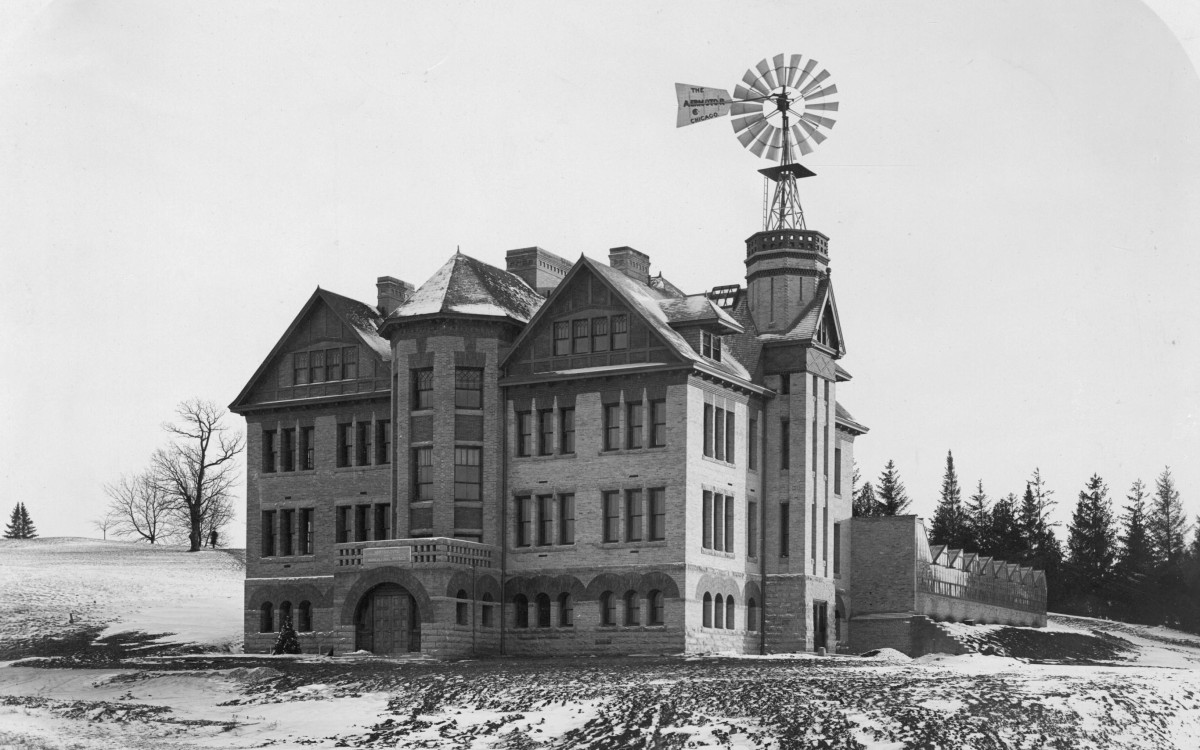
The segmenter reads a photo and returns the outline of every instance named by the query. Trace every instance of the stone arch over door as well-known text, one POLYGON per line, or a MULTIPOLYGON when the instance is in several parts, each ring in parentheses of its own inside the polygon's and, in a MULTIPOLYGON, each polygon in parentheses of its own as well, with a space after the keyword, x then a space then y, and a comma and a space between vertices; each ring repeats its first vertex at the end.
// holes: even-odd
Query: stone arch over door
POLYGON ((395 583, 407 591, 414 599, 418 614, 418 619, 422 622, 433 622, 434 616, 432 602, 423 585, 408 571, 397 567, 387 566, 373 569, 359 576, 346 595, 341 607, 340 622, 344 625, 352 625, 359 602, 366 593, 380 584, 395 583))
POLYGON ((415 597, 405 588, 394 582, 383 582, 369 589, 357 602, 354 615, 355 641, 355 650, 364 650, 383 655, 396 655, 412 652, 419 652, 421 648, 421 622, 415 597))

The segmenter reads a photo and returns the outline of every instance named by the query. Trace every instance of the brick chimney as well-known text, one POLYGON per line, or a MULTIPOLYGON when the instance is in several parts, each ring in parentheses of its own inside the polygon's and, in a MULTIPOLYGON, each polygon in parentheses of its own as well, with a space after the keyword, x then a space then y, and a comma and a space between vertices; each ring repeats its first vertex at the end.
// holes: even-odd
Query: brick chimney
POLYGON ((506 251, 506 270, 522 279, 542 296, 547 296, 562 280, 573 265, 568 261, 539 247, 534 246, 506 251))
POLYGON ((630 247, 624 246, 609 249, 609 263, 610 267, 623 273, 631 278, 644 284, 648 284, 649 278, 650 259, 647 255, 630 247))
POLYGON ((377 286, 378 308, 385 317, 410 298, 414 291, 413 285, 389 276, 382 276, 377 278, 377 286))

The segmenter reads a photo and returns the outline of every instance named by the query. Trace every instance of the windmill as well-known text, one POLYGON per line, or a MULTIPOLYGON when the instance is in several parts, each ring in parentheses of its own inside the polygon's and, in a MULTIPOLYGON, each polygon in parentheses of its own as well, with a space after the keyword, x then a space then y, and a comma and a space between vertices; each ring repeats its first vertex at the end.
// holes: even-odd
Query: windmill
POLYGON ((732 127, 739 141, 755 155, 780 163, 758 171, 776 185, 769 202, 764 188, 764 231, 780 229, 806 229, 795 180, 815 175, 812 171, 795 161, 797 154, 806 155, 827 138, 825 132, 836 124, 831 114, 838 110, 838 102, 829 98, 837 93, 836 85, 829 82, 830 74, 813 59, 804 60, 802 55, 778 54, 770 60, 764 59, 747 71, 731 96, 727 90, 676 83, 678 105, 677 128, 732 114, 732 127))

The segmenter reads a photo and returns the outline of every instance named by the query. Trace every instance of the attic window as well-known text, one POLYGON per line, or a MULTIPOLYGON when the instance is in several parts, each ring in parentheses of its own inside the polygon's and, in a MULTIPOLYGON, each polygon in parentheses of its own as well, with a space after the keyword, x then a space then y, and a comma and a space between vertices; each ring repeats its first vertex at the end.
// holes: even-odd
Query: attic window
POLYGON ((830 320, 828 316, 827 316, 822 319, 821 324, 818 329, 817 336, 818 343, 827 346, 831 345, 832 336, 830 320))
POLYGON ((732 308, 736 300, 737 295, 740 290, 740 286, 735 284, 715 287, 709 292, 708 297, 712 301, 719 307, 725 309, 732 308))
POLYGON ((357 347, 340 347, 294 353, 293 360, 294 384, 299 385, 357 378, 357 347))
POLYGON ((707 332, 702 332, 701 351, 702 356, 715 361, 721 361, 721 337, 707 332))

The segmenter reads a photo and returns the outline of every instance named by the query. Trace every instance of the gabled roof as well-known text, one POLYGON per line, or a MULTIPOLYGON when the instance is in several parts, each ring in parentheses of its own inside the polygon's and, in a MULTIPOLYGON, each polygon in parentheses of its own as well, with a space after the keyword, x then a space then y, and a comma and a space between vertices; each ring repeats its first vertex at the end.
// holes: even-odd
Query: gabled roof
POLYGON ((818 330, 828 311, 836 340, 836 356, 844 356, 846 351, 831 282, 827 275, 819 279, 813 299, 803 308, 795 325, 787 331, 780 333, 759 333, 758 338, 765 343, 776 341, 804 341, 817 338, 818 330))
POLYGON ((391 362, 391 344, 379 333, 383 318, 376 308, 348 297, 317 287, 267 356, 229 407, 232 412, 244 404, 272 360, 283 351, 285 345, 314 307, 323 303, 356 333, 362 342, 374 352, 384 362, 391 362))
POLYGON ((857 422, 848 411, 839 403, 835 403, 835 420, 836 424, 843 426, 858 434, 864 434, 869 431, 869 428, 862 424, 857 422))
POLYGON ((405 302, 388 316, 384 326, 406 319, 420 316, 454 314, 509 318, 521 323, 529 321, 543 301, 542 297, 517 276, 457 252, 405 302))

